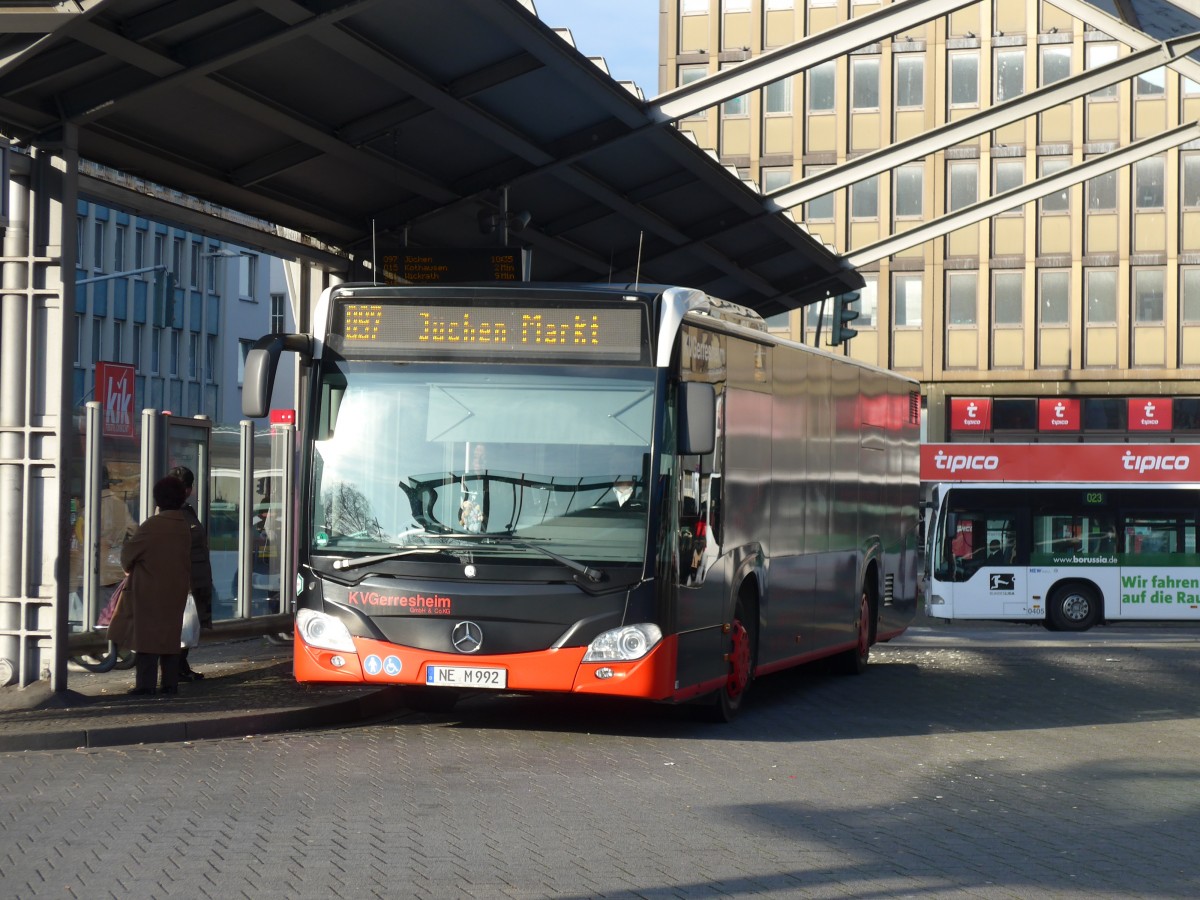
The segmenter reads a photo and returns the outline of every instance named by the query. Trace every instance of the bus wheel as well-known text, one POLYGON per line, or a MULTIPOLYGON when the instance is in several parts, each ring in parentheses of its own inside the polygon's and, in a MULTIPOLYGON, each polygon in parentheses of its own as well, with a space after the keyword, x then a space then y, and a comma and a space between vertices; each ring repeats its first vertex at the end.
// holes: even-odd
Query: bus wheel
POLYGON ((711 696, 701 709, 701 718, 709 721, 723 723, 732 721, 741 709, 747 691, 753 678, 756 640, 756 619, 751 602, 744 595, 739 597, 735 607, 734 618, 730 626, 726 657, 730 668, 725 685, 711 696))
POLYGON ((865 589, 861 593, 858 612, 855 623, 856 642, 853 648, 843 652, 836 660, 837 669, 842 674, 855 675, 864 673, 868 667, 871 642, 871 610, 870 599, 865 589))
POLYGON ((1100 599, 1094 589, 1082 584, 1070 584, 1056 589, 1050 597, 1047 611, 1048 625, 1051 630, 1066 631, 1085 631, 1097 624, 1101 617, 1100 599))
POLYGON ((401 689, 401 696, 405 705, 414 711, 434 713, 450 712, 461 697, 457 690, 445 688, 405 687, 401 689))

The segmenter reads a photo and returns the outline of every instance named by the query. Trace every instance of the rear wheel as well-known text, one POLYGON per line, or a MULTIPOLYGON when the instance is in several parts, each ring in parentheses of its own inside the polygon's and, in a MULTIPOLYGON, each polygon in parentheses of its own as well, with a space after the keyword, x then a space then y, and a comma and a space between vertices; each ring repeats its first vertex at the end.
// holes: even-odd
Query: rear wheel
POLYGON ((864 588, 861 593, 858 611, 854 627, 855 631, 855 646, 836 657, 836 669, 843 674, 862 674, 868 668, 871 642, 871 609, 870 598, 864 588))
POLYGON ((1051 594, 1047 611, 1047 623, 1050 630, 1067 631, 1086 631, 1101 620, 1101 601, 1096 591, 1088 585, 1078 584, 1069 584, 1058 588, 1051 594))

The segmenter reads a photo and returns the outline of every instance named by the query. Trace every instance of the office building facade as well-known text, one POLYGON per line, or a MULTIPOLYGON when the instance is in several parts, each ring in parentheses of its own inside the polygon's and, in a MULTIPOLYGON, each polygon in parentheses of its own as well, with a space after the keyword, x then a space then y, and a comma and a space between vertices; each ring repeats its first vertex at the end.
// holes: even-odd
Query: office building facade
MULTIPOLYGON (((1190 441, 1200 439, 1200 146, 1182 144, 866 266, 856 335, 844 352, 918 378, 925 388, 927 441, 1190 441)), ((771 191, 1131 53, 1131 46, 1041 0, 986 0, 686 118, 677 123, 763 191, 771 191)), ((845 254, 1033 180, 1062 172, 1128 144, 1200 118, 1200 84, 1164 66, 885 172, 793 210, 808 229, 845 254)), ((880 9, 880 4, 843 0, 663 0, 659 91, 682 85, 880 9)), ((773 323, 812 344, 820 311, 815 307, 773 323)))

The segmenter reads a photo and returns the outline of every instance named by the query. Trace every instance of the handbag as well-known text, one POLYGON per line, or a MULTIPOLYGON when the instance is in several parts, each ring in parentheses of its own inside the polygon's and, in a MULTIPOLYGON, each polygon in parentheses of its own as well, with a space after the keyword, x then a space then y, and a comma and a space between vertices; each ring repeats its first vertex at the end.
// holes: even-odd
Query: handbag
POLYGON ((193 595, 189 591, 183 615, 180 642, 182 648, 192 648, 198 646, 200 642, 200 622, 196 605, 193 595))
POLYGON ((128 574, 117 586, 97 618, 97 627, 108 627, 110 624, 119 602, 124 592, 129 580, 128 574))

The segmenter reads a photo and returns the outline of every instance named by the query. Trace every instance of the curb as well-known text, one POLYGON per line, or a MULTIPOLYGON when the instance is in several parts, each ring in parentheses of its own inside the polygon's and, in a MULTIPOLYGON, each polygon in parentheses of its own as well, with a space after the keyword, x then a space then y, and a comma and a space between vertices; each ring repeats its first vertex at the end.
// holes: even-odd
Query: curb
POLYGON ((254 712, 211 718, 157 722, 152 724, 55 730, 37 734, 0 735, 0 753, 29 751, 86 749, 146 743, 164 743, 248 736, 309 728, 327 727, 365 721, 405 707, 399 689, 384 688, 359 697, 306 708, 285 709, 269 712, 254 712))

